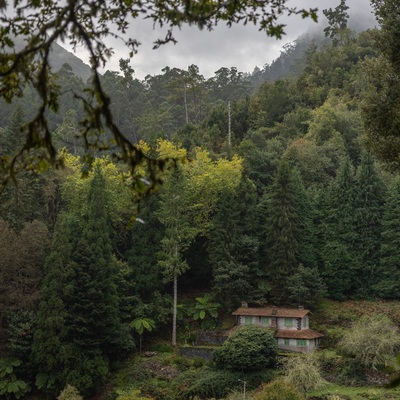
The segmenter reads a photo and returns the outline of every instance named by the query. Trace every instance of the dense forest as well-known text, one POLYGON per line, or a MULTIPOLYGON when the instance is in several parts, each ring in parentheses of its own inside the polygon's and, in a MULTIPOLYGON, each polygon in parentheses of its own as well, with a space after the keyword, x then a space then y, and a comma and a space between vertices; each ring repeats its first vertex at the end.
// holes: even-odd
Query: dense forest
MULTIPOLYGON (((198 305, 188 313, 206 329, 221 325, 213 310, 228 314, 245 301, 254 305, 272 304, 317 309, 322 299, 345 300, 400 300, 400 252, 398 244, 400 225, 400 179, 396 171, 396 159, 380 162, 398 142, 373 144, 370 132, 371 120, 398 90, 398 66, 380 46, 385 30, 356 33, 333 21, 325 37, 304 36, 284 48, 279 59, 249 74, 224 66, 207 80, 193 64, 185 70, 165 67, 161 74, 137 80, 128 60, 120 59, 120 71, 106 71, 100 81, 109 96, 116 124, 146 155, 166 163, 153 193, 138 200, 131 188, 125 165, 107 149, 94 151, 91 165, 81 157, 85 151, 79 123, 83 113, 75 96, 85 96, 86 84, 67 63, 55 73, 56 83, 63 89, 58 112, 47 115, 56 146, 64 158, 65 168, 48 170, 38 164, 20 174, 15 184, 8 184, 0 200, 0 352, 4 357, 0 370, 19 367, 14 392, 23 395, 32 390, 54 398, 69 383, 85 396, 94 394, 122 358, 140 349, 143 331, 166 338, 174 330, 173 346, 188 339, 195 329, 183 321, 184 305, 181 298, 198 296, 198 305), (388 83, 376 72, 392 66, 397 78, 388 83)), ((37 93, 27 86, 19 99, 9 104, 2 100, 0 111, 0 155, 13 155, 24 141, 22 126, 36 113, 37 93)), ((397 127, 385 125, 388 135, 397 127)), ((387 116, 396 112, 387 108, 387 116)))

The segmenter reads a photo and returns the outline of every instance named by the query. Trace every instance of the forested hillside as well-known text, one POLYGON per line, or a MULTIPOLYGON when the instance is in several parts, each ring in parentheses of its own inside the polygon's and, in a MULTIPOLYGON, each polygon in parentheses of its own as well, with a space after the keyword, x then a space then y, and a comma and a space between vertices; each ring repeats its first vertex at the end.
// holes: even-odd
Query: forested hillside
MULTIPOLYGON (((363 116, 374 94, 366 78, 374 63, 383 63, 373 30, 356 34, 345 28, 333 32, 330 40, 313 42, 307 38, 287 47, 280 60, 248 76, 233 68, 222 67, 206 80, 194 64, 184 70, 166 67, 162 74, 137 80, 128 60, 120 59, 120 71, 107 71, 100 80, 110 99, 116 125, 148 156, 166 162, 157 190, 137 203, 124 165, 107 150, 94 152, 91 168, 81 157, 84 145, 78 122, 83 114, 74 95, 85 96, 85 84, 66 63, 56 74, 56 84, 63 88, 59 112, 47 115, 56 146, 65 158, 65 168, 41 171, 40 165, 20 173, 16 185, 8 184, 0 200, 0 353, 19 360, 20 393, 34 389, 55 397, 68 382, 78 388, 82 395, 92 395, 106 379, 111 365, 135 350, 134 327, 142 334, 146 329, 162 335, 177 330, 178 342, 191 333, 180 331, 181 298, 190 293, 199 293, 204 314, 219 302, 220 312, 229 313, 244 301, 255 305, 270 304, 318 308, 321 299, 400 299, 400 283, 398 233, 400 229, 400 179, 397 173, 386 171, 367 147, 363 116), (292 66, 282 76, 285 64, 292 66)), ((3 156, 15 153, 23 141, 21 126, 36 113, 37 95, 28 86, 20 99, 0 106, 0 148, 3 156)), ((219 324, 215 318, 209 318, 210 328, 219 324)))

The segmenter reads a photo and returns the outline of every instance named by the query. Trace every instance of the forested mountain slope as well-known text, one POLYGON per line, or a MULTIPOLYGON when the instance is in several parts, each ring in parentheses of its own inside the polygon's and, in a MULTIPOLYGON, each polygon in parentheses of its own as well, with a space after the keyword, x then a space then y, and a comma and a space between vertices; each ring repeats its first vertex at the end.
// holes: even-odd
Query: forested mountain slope
MULTIPOLYGON (((242 301, 316 307, 321 298, 343 299, 400 299, 399 252, 397 242, 400 206, 399 176, 386 172, 363 145, 364 129, 359 106, 365 97, 365 65, 378 57, 371 31, 356 35, 344 30, 322 47, 310 46, 295 73, 254 86, 255 76, 246 76, 233 67, 219 69, 211 79, 205 79, 194 64, 183 70, 165 67, 162 75, 148 76, 142 81, 136 79, 126 59, 120 62, 121 72, 107 71, 100 80, 109 95, 116 125, 151 158, 179 160, 161 173, 162 184, 157 192, 141 200, 135 224, 128 223, 136 211, 128 181, 124 179, 125 166, 107 156, 107 151, 93 154, 94 164, 92 169, 81 159, 83 144, 78 121, 83 110, 77 109, 74 93, 84 96, 85 84, 66 63, 56 75, 64 92, 58 113, 48 116, 57 148, 64 153, 66 169, 39 172, 28 170, 19 176, 18 186, 7 186, 0 203, 0 278, 1 351, 23 361, 22 378, 49 394, 59 393, 67 381, 89 396, 106 377, 110 363, 133 350, 131 322, 138 318, 152 319, 156 332, 171 328, 171 304, 184 293, 201 289, 211 295, 203 298, 205 308, 214 301, 220 303, 225 313, 235 309, 242 301)), ((20 100, 0 110, 2 155, 14 153, 22 141, 20 127, 34 112, 35 94, 27 88, 20 100)))

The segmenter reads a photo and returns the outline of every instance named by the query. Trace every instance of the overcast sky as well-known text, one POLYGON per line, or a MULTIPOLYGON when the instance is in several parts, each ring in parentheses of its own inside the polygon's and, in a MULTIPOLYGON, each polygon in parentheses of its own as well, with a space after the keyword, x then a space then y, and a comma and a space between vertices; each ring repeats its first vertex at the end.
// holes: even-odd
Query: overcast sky
MULTIPOLYGON (((228 28, 222 24, 218 26, 211 32, 187 26, 175 32, 175 36, 178 41, 177 45, 167 44, 156 50, 152 49, 154 41, 161 36, 159 30, 154 30, 151 21, 135 19, 129 30, 129 36, 137 39, 141 44, 139 51, 131 61, 131 65, 134 69, 136 78, 142 79, 148 74, 152 75, 161 74, 161 69, 166 66, 186 69, 189 65, 194 64, 198 66, 201 73, 207 78, 211 76, 221 67, 234 67, 243 72, 252 72, 255 66, 261 67, 277 58, 283 45, 294 40, 303 33, 316 29, 322 30, 326 20, 322 13, 322 9, 335 8, 341 0, 291 0, 291 4, 299 8, 318 7, 319 24, 314 23, 311 19, 304 20, 297 16, 291 16, 281 21, 287 25, 285 29, 287 34, 280 40, 267 37, 265 33, 258 31, 256 27, 248 25, 244 26, 238 25, 228 28)), ((350 24, 360 26, 364 29, 375 24, 375 20, 368 0, 346 0, 349 6, 350 24)), ((105 69, 119 70, 118 62, 120 58, 128 58, 128 53, 121 42, 114 41, 111 43, 115 53, 105 69)), ((78 49, 76 55, 86 62, 87 56, 84 49, 78 49)))

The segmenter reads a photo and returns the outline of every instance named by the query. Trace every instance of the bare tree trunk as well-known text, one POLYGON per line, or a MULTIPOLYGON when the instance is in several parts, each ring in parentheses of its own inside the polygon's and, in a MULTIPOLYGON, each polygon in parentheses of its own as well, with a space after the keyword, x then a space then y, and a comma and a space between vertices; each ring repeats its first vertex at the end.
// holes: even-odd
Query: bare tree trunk
POLYGON ((229 100, 228 105, 228 146, 230 149, 231 145, 231 103, 229 100))
POLYGON ((173 283, 173 317, 172 336, 172 346, 176 347, 176 340, 177 320, 177 275, 176 268, 174 272, 173 283))
POLYGON ((185 83, 184 92, 184 100, 185 114, 186 124, 190 123, 189 122, 188 112, 187 103, 187 90, 186 85, 185 83))

